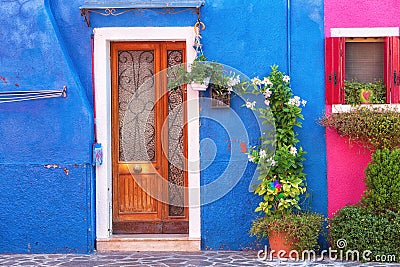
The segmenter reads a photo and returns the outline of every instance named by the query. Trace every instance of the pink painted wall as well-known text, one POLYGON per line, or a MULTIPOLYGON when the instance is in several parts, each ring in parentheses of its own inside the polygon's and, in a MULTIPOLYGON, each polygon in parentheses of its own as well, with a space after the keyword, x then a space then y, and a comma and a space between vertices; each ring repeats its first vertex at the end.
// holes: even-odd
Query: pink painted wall
MULTIPOLYGON (((371 159, 371 153, 358 145, 354 144, 349 144, 347 139, 339 136, 334 130, 326 129, 327 153, 327 168, 328 190, 328 216, 330 216, 339 209, 348 204, 354 204, 359 201, 365 189, 364 179, 365 177, 364 171, 371 159)), ((325 32, 325 36, 330 37, 330 28, 354 28, 377 27, 400 27, 400 0, 324 0, 325 32)), ((331 107, 327 105, 326 110, 330 113, 331 107)))
POLYGON ((400 27, 400 0, 325 0, 324 3, 325 29, 325 36, 330 37, 330 28, 349 28, 372 27, 400 27))
MULTIPOLYGON (((328 216, 331 217, 339 209, 345 206, 357 203, 360 199, 366 187, 364 181, 365 175, 364 171, 371 159, 371 152, 358 144, 349 142, 348 138, 339 136, 334 129, 326 128, 327 153, 328 209, 328 216)), ((331 106, 329 104, 326 108, 328 115, 331 111, 331 106)))
POLYGON ((365 176, 364 171, 371 159, 371 153, 361 146, 353 143, 349 143, 348 139, 344 137, 340 137, 335 130, 327 129, 326 133, 327 137, 327 165, 328 193, 328 216, 331 217, 334 212, 348 204, 354 204, 358 202, 363 194, 365 188, 364 180, 365 176))

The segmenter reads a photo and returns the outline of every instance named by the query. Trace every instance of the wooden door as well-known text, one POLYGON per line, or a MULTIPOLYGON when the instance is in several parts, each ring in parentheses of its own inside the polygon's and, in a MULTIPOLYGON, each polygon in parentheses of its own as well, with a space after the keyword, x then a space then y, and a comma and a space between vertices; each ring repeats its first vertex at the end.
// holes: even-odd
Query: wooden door
POLYGON ((112 92, 112 145, 113 187, 113 233, 188 233, 187 189, 186 154, 187 148, 185 118, 185 101, 186 93, 183 87, 173 92, 168 93, 166 72, 160 72, 168 67, 185 62, 185 42, 113 42, 111 46, 112 92))

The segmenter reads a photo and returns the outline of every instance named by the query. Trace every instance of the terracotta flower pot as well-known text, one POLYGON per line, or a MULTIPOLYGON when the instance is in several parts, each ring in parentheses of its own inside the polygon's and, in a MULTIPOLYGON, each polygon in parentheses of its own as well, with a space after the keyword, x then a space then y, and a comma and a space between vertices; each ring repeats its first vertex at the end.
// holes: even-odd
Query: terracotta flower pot
POLYGON ((286 232, 274 232, 272 231, 269 235, 268 237, 271 250, 274 250, 273 254, 272 252, 273 257, 288 258, 291 250, 293 250, 293 244, 295 243, 294 241, 289 239, 286 232), (279 250, 280 252, 281 250, 285 251, 284 255, 283 252, 278 254, 279 250))

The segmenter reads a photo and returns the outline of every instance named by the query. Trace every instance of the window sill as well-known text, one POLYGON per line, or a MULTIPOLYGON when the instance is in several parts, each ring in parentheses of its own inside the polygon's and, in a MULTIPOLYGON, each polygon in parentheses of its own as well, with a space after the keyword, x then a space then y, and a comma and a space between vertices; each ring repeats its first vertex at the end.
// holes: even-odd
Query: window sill
POLYGON ((372 109, 376 108, 380 109, 389 110, 394 110, 400 112, 400 104, 365 104, 354 106, 350 105, 337 104, 333 105, 332 106, 332 113, 350 112, 351 111, 356 109, 360 107, 360 106, 372 109))

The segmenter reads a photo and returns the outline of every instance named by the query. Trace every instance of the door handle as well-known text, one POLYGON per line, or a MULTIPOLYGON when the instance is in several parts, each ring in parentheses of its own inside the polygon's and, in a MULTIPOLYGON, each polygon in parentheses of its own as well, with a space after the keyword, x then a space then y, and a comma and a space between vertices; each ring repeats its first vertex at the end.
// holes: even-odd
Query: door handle
POLYGON ((334 72, 334 86, 338 85, 337 84, 337 75, 335 70, 334 72))
POLYGON ((142 168, 138 165, 135 165, 134 168, 134 172, 137 173, 141 173, 142 172, 142 168))
POLYGON ((160 168, 160 166, 158 165, 154 167, 156 168, 154 169, 159 170, 160 168))

